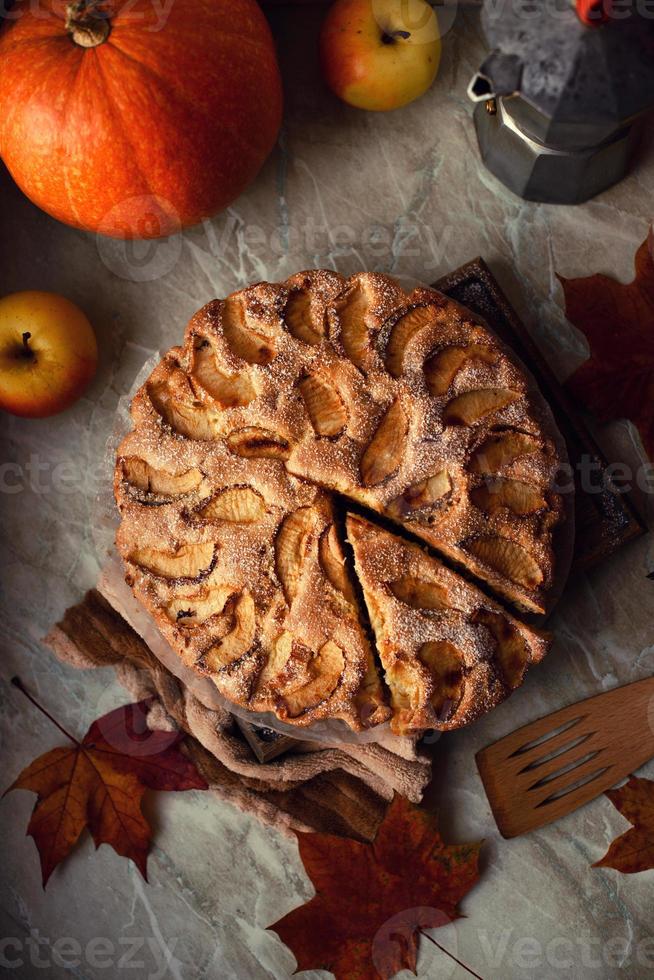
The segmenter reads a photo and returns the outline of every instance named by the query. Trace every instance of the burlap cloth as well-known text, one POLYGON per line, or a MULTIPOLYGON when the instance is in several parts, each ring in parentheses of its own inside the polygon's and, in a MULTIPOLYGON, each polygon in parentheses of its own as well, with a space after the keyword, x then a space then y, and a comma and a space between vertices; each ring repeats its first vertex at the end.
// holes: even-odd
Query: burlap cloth
POLYGON ((136 700, 152 698, 148 722, 151 728, 169 730, 178 727, 189 734, 185 747, 215 794, 280 830, 320 831, 371 841, 395 792, 418 803, 431 777, 431 760, 410 739, 389 739, 386 746, 374 743, 331 746, 299 741, 294 751, 265 763, 259 763, 227 710, 207 708, 156 658, 142 639, 98 591, 90 590, 79 604, 70 608, 44 641, 60 660, 77 668, 113 667, 118 679, 136 700))

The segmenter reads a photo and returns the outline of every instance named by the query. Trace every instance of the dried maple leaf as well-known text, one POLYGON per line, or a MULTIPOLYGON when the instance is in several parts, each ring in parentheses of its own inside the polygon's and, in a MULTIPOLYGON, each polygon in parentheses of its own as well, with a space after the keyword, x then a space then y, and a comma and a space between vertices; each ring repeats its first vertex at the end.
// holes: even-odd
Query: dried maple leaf
POLYGON ((592 866, 597 867, 607 867, 629 874, 654 868, 654 781, 632 776, 623 786, 606 792, 607 796, 619 811, 633 826, 612 843, 606 855, 592 866))
POLYGON ((576 397, 602 421, 628 417, 637 427, 647 454, 654 460, 654 229, 635 255, 636 276, 633 282, 624 285, 605 275, 574 279, 559 278, 564 289, 567 318, 587 336, 592 355, 566 382, 576 397))
POLYGON ((97 848, 103 843, 109 843, 118 854, 132 859, 147 879, 146 864, 152 832, 141 810, 141 803, 146 789, 165 790, 207 789, 207 785, 191 761, 182 754, 178 746, 184 734, 150 731, 146 726, 147 700, 118 708, 94 722, 81 742, 69 736, 74 745, 53 749, 32 762, 7 790, 25 789, 39 794, 26 833, 34 839, 40 855, 44 888, 55 867, 69 854, 84 828, 88 827, 97 848))
POLYGON ((446 845, 439 836, 433 816, 396 796, 372 844, 319 833, 298 835, 300 856, 317 893, 306 905, 294 910, 271 926, 296 955, 298 970, 323 969, 332 971, 337 979, 384 980, 403 969, 416 970, 417 942, 420 929, 445 925, 459 917, 458 903, 478 879, 478 861, 481 844, 446 845))

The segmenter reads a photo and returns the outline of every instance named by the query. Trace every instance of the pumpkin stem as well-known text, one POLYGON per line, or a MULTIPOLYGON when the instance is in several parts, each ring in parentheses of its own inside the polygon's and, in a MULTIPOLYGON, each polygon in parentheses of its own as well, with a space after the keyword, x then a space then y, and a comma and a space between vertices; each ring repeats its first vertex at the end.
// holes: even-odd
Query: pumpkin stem
POLYGON ((92 48, 100 45, 106 41, 111 31, 111 24, 108 14, 101 9, 101 0, 77 0, 69 3, 66 9, 66 30, 76 44, 84 48, 92 48))

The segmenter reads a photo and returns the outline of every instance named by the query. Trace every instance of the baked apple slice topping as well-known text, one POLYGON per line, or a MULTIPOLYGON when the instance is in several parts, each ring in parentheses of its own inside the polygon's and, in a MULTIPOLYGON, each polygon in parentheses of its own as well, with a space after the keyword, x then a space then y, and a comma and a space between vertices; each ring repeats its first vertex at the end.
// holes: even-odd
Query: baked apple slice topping
POLYGON ((409 734, 413 729, 413 716, 422 708, 424 683, 414 665, 401 660, 397 660, 388 666, 385 672, 385 680, 388 686, 393 714, 391 721, 391 730, 396 734, 400 735, 409 734))
POLYGON ((181 473, 177 474, 153 467, 141 458, 132 456, 123 458, 119 463, 120 470, 123 479, 130 488, 148 496, 148 502, 163 503, 186 496, 198 490, 204 478, 202 472, 196 468, 191 468, 181 473))
POLYGON ((284 310, 283 318, 289 332, 294 338, 312 346, 320 345, 325 332, 324 323, 316 320, 312 308, 310 291, 303 289, 296 289, 291 291, 284 310))
POLYGON ((435 396, 441 396, 446 394, 459 371, 469 363, 477 363, 494 364, 497 360, 497 352, 487 347, 477 344, 471 344, 467 346, 454 346, 448 347, 434 354, 425 362, 424 371, 426 383, 430 393, 435 396))
POLYGON ((474 620, 483 625, 491 633, 496 645, 495 656, 503 678, 510 691, 521 685, 530 659, 529 650, 525 639, 511 622, 503 616, 489 610, 481 609, 475 615, 474 620))
POLYGON ((205 622, 212 617, 222 614, 228 601, 238 590, 235 586, 228 584, 218 584, 213 586, 207 586, 188 594, 178 596, 164 606, 167 617, 181 627, 192 628, 205 622))
POLYGON ((291 448, 290 443, 283 437, 267 429, 253 426, 234 431, 227 436, 226 443, 230 451, 239 456, 246 458, 265 458, 285 460, 290 456, 291 448))
POLYGON ((535 438, 527 434, 512 430, 509 430, 489 437, 476 449, 469 462, 469 468, 472 473, 484 475, 496 474, 519 458, 536 453, 539 449, 539 443, 535 438))
POLYGON ((265 501, 262 495, 249 486, 241 486, 228 488, 222 491, 201 509, 196 513, 199 517, 206 520, 245 524, 259 523, 264 520, 268 512, 265 501))
POLYGON ((440 470, 432 476, 409 487, 399 496, 390 502, 386 508, 386 512, 392 517, 399 519, 405 518, 415 512, 424 509, 433 507, 443 502, 450 493, 452 488, 451 478, 447 470, 440 470))
POLYGON ((300 381, 299 388, 316 435, 323 437, 336 437, 342 433, 347 422, 347 412, 344 404, 334 385, 318 375, 309 375, 300 381))
POLYGON ((541 491, 536 487, 513 479, 495 478, 471 490, 470 497, 474 505, 485 513, 492 515, 503 509, 507 509, 512 513, 518 516, 526 516, 539 512, 547 507, 547 503, 541 491))
POLYGON ((302 683, 306 682, 306 666, 312 655, 311 650, 303 644, 298 643, 289 631, 283 631, 272 642, 263 667, 259 675, 256 686, 255 697, 266 694, 269 688, 274 684, 275 689, 284 689, 301 675, 304 679, 302 683))
POLYGON ((150 547, 136 547, 129 553, 128 560, 161 578, 173 580, 199 581, 210 573, 215 563, 216 553, 215 545, 211 542, 182 545, 174 551, 161 550, 150 547))
POLYGON ((467 551, 511 581, 530 590, 536 589, 543 581, 543 574, 538 564, 530 553, 520 545, 510 539, 500 536, 484 536, 467 541, 465 547, 467 551))
POLYGON ((419 660, 428 670, 433 682, 434 690, 430 700, 433 708, 441 721, 454 714, 463 696, 465 685, 464 658, 460 650, 448 640, 428 641, 421 646, 417 654, 419 660))
POLYGON ((292 718, 297 717, 327 700, 339 686, 345 665, 345 660, 342 649, 331 640, 326 642, 309 662, 307 668, 311 677, 309 681, 294 689, 285 690, 281 700, 283 712, 292 718))
POLYGON ((345 352, 354 365, 360 369, 365 366, 370 348, 370 331, 367 319, 374 297, 364 283, 359 281, 334 302, 334 307, 339 325, 341 343, 345 352))
POLYGON ((402 375, 404 368, 404 358, 407 348, 411 342, 422 330, 433 325, 437 319, 437 307, 430 305, 417 306, 402 313, 396 320, 391 330, 386 348, 385 361, 387 369, 392 376, 397 378, 402 375))
POLYGON ((360 465, 361 478, 364 486, 369 487, 379 485, 398 470, 405 454, 408 431, 408 420, 401 401, 397 399, 386 412, 362 457, 360 465))
POLYGON ((446 424, 471 426, 484 419, 492 413, 500 411, 519 399, 521 396, 520 392, 504 388, 483 388, 469 391, 457 396, 448 403, 443 414, 443 419, 446 424))
POLYGON ((191 375, 192 382, 208 395, 223 408, 244 407, 256 398, 257 393, 253 383, 247 372, 228 374, 219 369, 214 351, 208 346, 202 346, 194 351, 191 375))
POLYGON ((266 663, 260 673, 254 698, 255 707, 257 695, 265 697, 269 690, 276 692, 277 707, 281 718, 297 717, 328 699, 339 686, 345 666, 343 650, 333 641, 327 641, 316 654, 288 631, 284 631, 273 644, 266 663))
POLYGON ((169 427, 175 433, 191 440, 206 441, 212 441, 221 434, 222 420, 220 415, 199 401, 184 402, 172 396, 166 384, 155 383, 148 385, 147 389, 152 405, 161 418, 169 427))
POLYGON ((286 517, 277 534, 275 541, 275 551, 276 571, 284 592, 288 604, 290 607, 298 591, 304 562, 306 558, 316 518, 316 512, 312 507, 307 506, 298 509, 286 517))
POLYGON ((415 609, 446 611, 453 608, 447 589, 438 583, 409 576, 404 576, 389 583, 389 589, 398 600, 415 609))
POLYGON ((225 611, 232 616, 232 627, 226 635, 211 646, 202 656, 196 665, 200 670, 212 673, 216 673, 229 666, 249 652, 254 642, 256 630, 256 611, 253 598, 246 590, 238 596, 229 600, 228 605, 233 608, 225 611))
POLYGON ((236 296, 226 298, 223 308, 222 321, 223 334, 232 352, 239 358, 251 364, 264 365, 269 364, 274 358, 276 354, 274 339, 267 324, 255 318, 248 313, 243 298, 236 296))

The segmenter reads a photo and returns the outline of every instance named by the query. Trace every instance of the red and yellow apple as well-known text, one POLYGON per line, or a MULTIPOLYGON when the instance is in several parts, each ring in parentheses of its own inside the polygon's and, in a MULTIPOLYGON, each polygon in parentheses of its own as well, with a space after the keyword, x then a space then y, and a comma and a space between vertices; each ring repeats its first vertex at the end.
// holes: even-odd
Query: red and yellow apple
POLYGON ((67 299, 54 293, 38 291, 26 291, 12 294, 0 299, 0 408, 15 415, 34 418, 42 418, 61 412, 78 399, 95 374, 98 357, 96 339, 89 322, 80 309, 67 299))
POLYGON ((352 106, 375 111, 386 111, 401 107, 423 95, 435 79, 439 66, 441 46, 436 13, 425 0, 336 0, 328 13, 321 32, 320 47, 321 61, 324 77, 335 94, 352 106))

